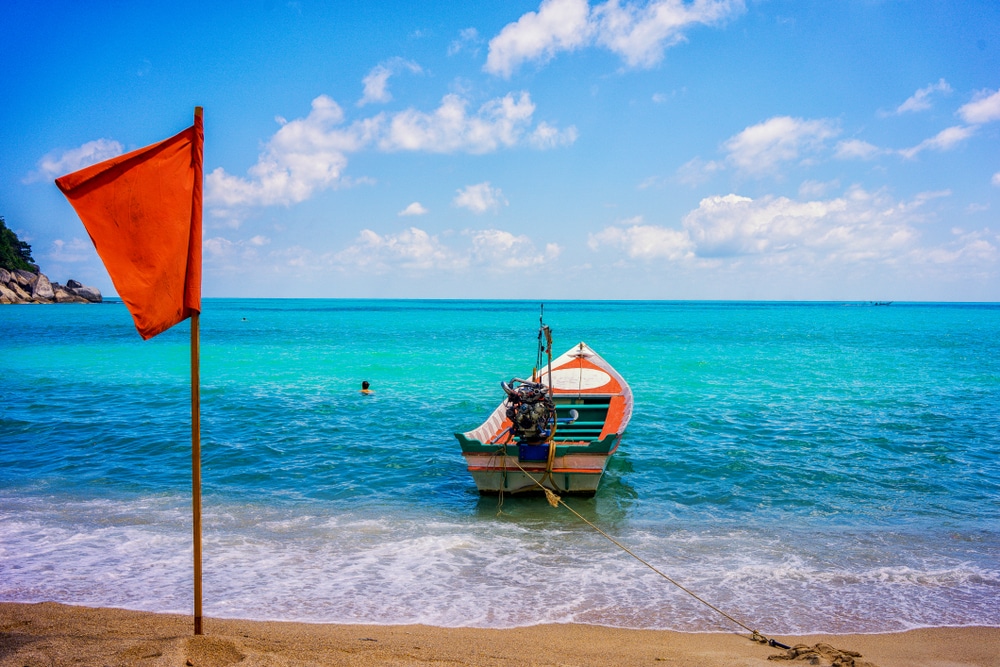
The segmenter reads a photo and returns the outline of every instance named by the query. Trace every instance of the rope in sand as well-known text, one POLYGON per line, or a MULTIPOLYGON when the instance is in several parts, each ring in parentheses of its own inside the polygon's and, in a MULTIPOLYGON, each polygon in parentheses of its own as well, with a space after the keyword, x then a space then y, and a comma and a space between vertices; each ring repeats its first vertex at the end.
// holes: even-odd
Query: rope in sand
POLYGON ((711 609, 737 625, 751 633, 751 640, 778 648, 789 649, 790 647, 767 637, 704 599, 669 576, 636 554, 630 549, 609 535, 563 501, 561 497, 545 486, 522 467, 518 461, 514 460, 514 464, 538 486, 545 494, 547 500, 551 506, 557 508, 561 505, 602 536, 670 583, 711 609))

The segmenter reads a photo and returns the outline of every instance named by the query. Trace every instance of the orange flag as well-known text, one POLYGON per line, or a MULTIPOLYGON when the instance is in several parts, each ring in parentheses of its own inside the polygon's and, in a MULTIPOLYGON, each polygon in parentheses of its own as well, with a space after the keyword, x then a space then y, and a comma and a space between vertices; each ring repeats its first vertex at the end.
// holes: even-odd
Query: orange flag
POLYGON ((131 313, 138 331, 144 339, 149 339, 201 310, 203 138, 203 118, 198 107, 193 126, 166 140, 94 165, 56 179, 56 183, 79 215, 109 273, 116 290, 131 313))

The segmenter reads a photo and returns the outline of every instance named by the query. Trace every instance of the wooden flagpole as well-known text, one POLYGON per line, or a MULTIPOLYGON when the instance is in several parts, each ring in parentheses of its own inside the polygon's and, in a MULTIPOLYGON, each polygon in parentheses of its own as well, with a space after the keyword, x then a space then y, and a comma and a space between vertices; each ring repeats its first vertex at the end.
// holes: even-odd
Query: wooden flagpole
POLYGON ((200 363, 199 338, 199 315, 196 311, 191 317, 191 388, 192 410, 192 486, 194 577, 194 635, 202 635, 202 592, 201 497, 200 426, 200 377, 199 367, 200 363))
MULTIPOLYGON (((194 619, 194 635, 203 635, 202 620, 202 557, 201 496, 200 401, 200 357, 199 312, 195 311, 190 317, 191 349, 192 454, 192 499, 193 521, 194 619)), ((202 116, 203 108, 199 106, 195 108, 195 118, 202 116)), ((199 168, 198 177, 202 176, 199 168)))

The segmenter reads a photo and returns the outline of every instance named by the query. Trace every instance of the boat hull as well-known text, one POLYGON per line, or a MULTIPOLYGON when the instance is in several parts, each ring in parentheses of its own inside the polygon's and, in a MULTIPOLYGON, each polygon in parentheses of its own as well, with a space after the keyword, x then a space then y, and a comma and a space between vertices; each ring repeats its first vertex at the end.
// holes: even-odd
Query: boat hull
POLYGON ((545 488, 560 494, 591 496, 596 493, 610 458, 617 449, 632 412, 632 395, 627 383, 611 366, 583 342, 552 362, 551 383, 548 369, 543 370, 538 380, 550 387, 559 422, 551 442, 535 444, 519 443, 506 436, 511 423, 506 417, 506 401, 500 404, 481 426, 469 432, 456 434, 469 470, 481 494, 541 494, 545 488))
POLYGON ((563 495, 592 496, 596 493, 609 460, 617 448, 617 438, 614 446, 607 454, 567 454, 555 457, 550 472, 545 465, 519 460, 517 445, 508 446, 505 454, 502 449, 497 454, 486 454, 468 453, 464 454, 470 472, 481 494, 507 494, 534 495, 543 493, 542 487, 563 495))

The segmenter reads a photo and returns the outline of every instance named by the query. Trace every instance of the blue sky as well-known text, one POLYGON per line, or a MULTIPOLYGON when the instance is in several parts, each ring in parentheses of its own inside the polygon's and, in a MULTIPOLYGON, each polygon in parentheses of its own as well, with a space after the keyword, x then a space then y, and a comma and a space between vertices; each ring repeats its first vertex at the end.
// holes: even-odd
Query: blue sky
POLYGON ((165 138, 189 126, 195 105, 205 107, 204 295, 211 296, 593 299, 799 299, 1000 301, 1000 6, 997 2, 716 0, 320 3, 259 0, 251 3, 6 3, 2 11, 0 216, 33 247, 34 257, 53 280, 75 279, 114 292, 79 220, 51 182, 58 175, 165 138))

